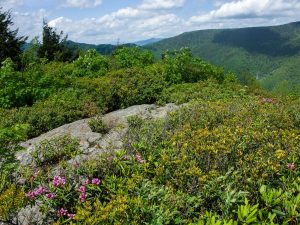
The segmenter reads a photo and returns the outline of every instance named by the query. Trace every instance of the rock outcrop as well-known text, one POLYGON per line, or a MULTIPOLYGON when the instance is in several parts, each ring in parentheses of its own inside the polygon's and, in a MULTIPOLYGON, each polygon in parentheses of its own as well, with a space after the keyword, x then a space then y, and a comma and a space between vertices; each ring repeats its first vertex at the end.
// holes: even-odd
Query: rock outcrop
MULTIPOLYGON (((134 106, 109 113, 103 116, 103 121, 110 129, 107 134, 96 133, 92 131, 88 124, 92 118, 80 120, 69 124, 64 125, 33 139, 27 141, 21 144, 26 150, 17 153, 16 158, 20 161, 22 165, 26 166, 32 164, 32 159, 30 153, 34 150, 35 146, 44 140, 50 140, 57 137, 68 135, 79 140, 80 148, 82 151, 85 158, 93 156, 94 154, 98 154, 109 149, 118 150, 122 148, 122 140, 128 129, 127 117, 138 116, 144 119, 149 119, 164 118, 170 112, 179 107, 171 103, 162 107, 159 107, 155 105, 142 105, 134 106)), ((71 160, 80 160, 81 156, 71 160)))

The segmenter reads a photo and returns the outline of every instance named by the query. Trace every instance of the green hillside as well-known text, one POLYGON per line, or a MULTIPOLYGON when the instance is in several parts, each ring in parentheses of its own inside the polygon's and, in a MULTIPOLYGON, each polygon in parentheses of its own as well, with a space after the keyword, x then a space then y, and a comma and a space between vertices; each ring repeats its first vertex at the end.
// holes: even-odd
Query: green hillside
POLYGON ((280 83, 288 83, 288 87, 295 86, 300 92, 299 84, 300 70, 298 69, 300 52, 300 22, 296 22, 285 25, 269 27, 259 27, 235 29, 205 30, 184 33, 178 36, 162 40, 162 41, 145 46, 154 52, 158 58, 164 50, 172 50, 187 47, 191 49, 194 55, 198 56, 207 61, 216 65, 224 67, 227 70, 236 72, 239 75, 244 72, 248 72, 262 81, 262 84, 270 89, 280 86, 280 83), (276 80, 276 85, 272 80, 276 80), (268 78, 270 75, 272 79, 268 78))

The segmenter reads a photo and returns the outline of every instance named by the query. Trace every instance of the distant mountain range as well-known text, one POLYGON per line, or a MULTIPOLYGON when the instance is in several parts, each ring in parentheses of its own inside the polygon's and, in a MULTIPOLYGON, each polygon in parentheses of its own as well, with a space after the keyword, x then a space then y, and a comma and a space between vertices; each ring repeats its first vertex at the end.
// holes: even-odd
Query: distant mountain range
POLYGON ((158 58, 163 51, 179 49, 183 47, 187 47, 191 49, 193 54, 213 64, 224 67, 226 70, 236 72, 240 77, 242 73, 250 73, 259 79, 266 88, 280 91, 283 88, 289 89, 293 87, 300 91, 300 22, 295 22, 289 24, 277 26, 263 27, 255 27, 236 29, 202 30, 184 33, 174 37, 165 39, 155 43, 149 44, 144 47, 152 51, 158 58))
MULTIPOLYGON (((108 55, 112 54, 113 51, 118 47, 117 45, 107 44, 103 44, 95 45, 93 44, 79 43, 71 41, 67 41, 67 45, 72 48, 78 48, 82 50, 94 49, 99 53, 104 55, 108 55)), ((129 44, 122 44, 122 46, 129 47, 135 46, 135 44, 127 43, 129 44)))
POLYGON ((163 39, 161 38, 153 38, 145 40, 135 42, 133 43, 139 46, 146 46, 144 45, 155 43, 163 39))

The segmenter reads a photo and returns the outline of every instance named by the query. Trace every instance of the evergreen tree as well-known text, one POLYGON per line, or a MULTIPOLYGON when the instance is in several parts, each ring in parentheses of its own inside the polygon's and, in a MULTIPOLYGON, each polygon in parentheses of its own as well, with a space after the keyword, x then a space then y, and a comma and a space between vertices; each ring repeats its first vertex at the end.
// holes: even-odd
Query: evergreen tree
POLYGON ((51 61, 55 60, 60 61, 70 61, 77 57, 78 56, 78 52, 76 52, 71 49, 67 46, 67 34, 65 37, 62 30, 59 34, 58 34, 55 29, 56 28, 50 27, 44 20, 43 27, 43 33, 42 44, 39 49, 38 52, 38 56, 41 58, 46 58, 51 61))
POLYGON ((2 12, 2 8, 0 8, 0 64, 7 58, 11 58, 16 64, 19 68, 21 65, 21 58, 20 56, 22 52, 22 47, 27 39, 28 38, 23 36, 19 37, 18 36, 18 29, 14 30, 9 29, 13 24, 11 14, 11 12, 9 11, 2 12))

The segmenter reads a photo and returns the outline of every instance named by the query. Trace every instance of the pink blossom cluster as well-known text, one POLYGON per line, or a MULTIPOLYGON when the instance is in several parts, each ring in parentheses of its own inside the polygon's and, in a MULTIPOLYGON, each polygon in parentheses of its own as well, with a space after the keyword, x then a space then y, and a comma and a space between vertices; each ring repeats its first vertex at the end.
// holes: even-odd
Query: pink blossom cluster
POLYGON ((63 208, 62 208, 57 211, 57 215, 58 217, 67 216, 71 219, 74 219, 76 215, 77 214, 68 213, 68 210, 67 210, 63 208))
POLYGON ((28 198, 32 200, 33 199, 39 196, 44 194, 46 191, 46 190, 43 186, 39 186, 39 187, 35 189, 32 191, 27 192, 26 195, 28 198))
MULTIPOLYGON (((83 179, 82 185, 76 190, 81 193, 80 194, 79 199, 81 203, 82 201, 82 203, 86 201, 87 196, 86 189, 85 185, 86 185, 90 184, 90 180, 89 179, 85 179, 84 181, 83 179)), ((101 181, 99 178, 94 178, 91 180, 91 184, 96 185, 100 185, 101 181)))
POLYGON ((86 187, 85 186, 81 186, 78 188, 78 192, 80 192, 80 194, 79 198, 82 203, 86 201, 87 196, 86 191, 86 187))
POLYGON ((53 199, 55 197, 54 193, 48 193, 47 195, 46 193, 46 197, 49 199, 53 199))
POLYGON ((84 185, 84 186, 89 184, 92 183, 90 184, 96 185, 100 185, 101 181, 99 178, 93 178, 90 183, 90 181, 90 180, 88 178, 82 181, 82 185, 84 185))
POLYGON ((66 181, 64 177, 58 176, 54 176, 52 183, 54 187, 57 187, 65 185, 66 181))
POLYGON ((137 154, 134 156, 136 161, 137 161, 141 164, 145 163, 145 160, 143 160, 141 155, 137 154))
POLYGON ((263 97, 262 102, 267 103, 273 103, 274 101, 274 99, 270 98, 264 98, 263 97))
POLYGON ((126 155, 122 157, 124 158, 123 159, 126 161, 127 161, 131 158, 127 155, 126 155))
POLYGON ((96 178, 93 178, 92 180, 92 184, 95 185, 99 185, 101 183, 100 179, 96 178))
POLYGON ((295 163, 289 163, 288 162, 287 167, 289 170, 294 170, 296 167, 295 163))
POLYGON ((89 183, 89 179, 85 179, 82 183, 82 185, 88 185, 89 183))

